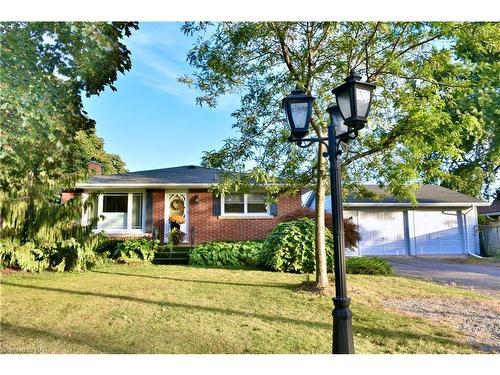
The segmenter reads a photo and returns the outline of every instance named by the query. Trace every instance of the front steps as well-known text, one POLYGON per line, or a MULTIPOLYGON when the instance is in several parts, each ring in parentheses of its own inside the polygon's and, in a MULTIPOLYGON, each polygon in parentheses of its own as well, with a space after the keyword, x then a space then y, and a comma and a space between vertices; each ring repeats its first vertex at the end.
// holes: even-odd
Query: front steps
POLYGON ((192 247, 188 246, 174 246, 171 250, 166 247, 161 248, 160 251, 156 252, 152 262, 155 264, 189 264, 189 255, 192 247))

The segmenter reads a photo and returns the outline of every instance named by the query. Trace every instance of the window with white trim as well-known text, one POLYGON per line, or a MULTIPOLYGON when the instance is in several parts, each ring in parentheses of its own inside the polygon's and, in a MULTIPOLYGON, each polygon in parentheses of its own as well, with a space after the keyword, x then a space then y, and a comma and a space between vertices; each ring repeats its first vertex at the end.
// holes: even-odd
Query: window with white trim
POLYGON ((103 219, 101 223, 101 229, 107 230, 112 229, 127 229, 128 198, 128 193, 107 193, 103 195, 102 209, 102 213, 103 219))
POLYGON ((143 220, 144 202, 143 193, 104 193, 99 195, 98 214, 101 218, 97 225, 97 230, 114 231, 132 231, 130 230, 141 231, 143 228, 143 220))
POLYGON ((133 193, 132 196, 132 219, 131 228, 134 229, 142 229, 142 221, 143 201, 143 197, 142 193, 133 193))
POLYGON ((266 201, 266 193, 236 193, 234 194, 226 194, 222 196, 222 215, 248 215, 265 216, 270 215, 270 208, 266 201))

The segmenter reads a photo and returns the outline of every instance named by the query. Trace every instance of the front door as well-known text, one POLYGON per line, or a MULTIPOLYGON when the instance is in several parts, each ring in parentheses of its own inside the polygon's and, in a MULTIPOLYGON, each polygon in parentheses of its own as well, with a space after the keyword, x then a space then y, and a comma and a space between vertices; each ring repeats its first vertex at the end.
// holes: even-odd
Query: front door
POLYGON ((165 205, 165 242, 168 242, 170 236, 175 244, 189 243, 188 218, 188 201, 186 192, 166 192, 165 196, 166 200, 165 205))

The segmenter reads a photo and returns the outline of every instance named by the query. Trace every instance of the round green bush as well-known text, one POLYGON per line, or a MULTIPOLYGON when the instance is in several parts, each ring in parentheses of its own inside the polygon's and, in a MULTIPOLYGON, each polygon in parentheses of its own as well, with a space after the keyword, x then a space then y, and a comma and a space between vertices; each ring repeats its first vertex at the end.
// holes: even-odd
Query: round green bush
POLYGON ((262 242, 258 241, 241 241, 229 242, 213 241, 196 245, 190 253, 190 264, 200 266, 227 267, 231 268, 248 267, 255 267, 257 262, 257 258, 262 246, 262 242))
MULTIPOLYGON (((259 265, 264 268, 276 271, 300 273, 315 273, 315 226, 314 221, 308 218, 301 218, 296 220, 280 223, 269 233, 263 245, 262 250, 259 255, 259 265)), ((331 273, 333 265, 333 238, 331 232, 325 227, 326 247, 328 269, 331 273)))
POLYGON ((346 259, 346 272, 350 274, 380 275, 393 275, 393 269, 389 262, 383 259, 375 257, 354 257, 346 259))

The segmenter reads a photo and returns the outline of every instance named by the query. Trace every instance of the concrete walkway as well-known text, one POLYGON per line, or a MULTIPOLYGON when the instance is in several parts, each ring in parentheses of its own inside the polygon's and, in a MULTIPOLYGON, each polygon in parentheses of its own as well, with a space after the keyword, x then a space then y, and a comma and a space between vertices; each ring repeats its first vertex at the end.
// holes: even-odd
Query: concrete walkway
POLYGON ((464 264, 441 258, 421 257, 390 257, 386 258, 393 266, 397 274, 405 276, 416 277, 434 281, 463 287, 486 293, 500 298, 500 263, 484 264, 464 264))

